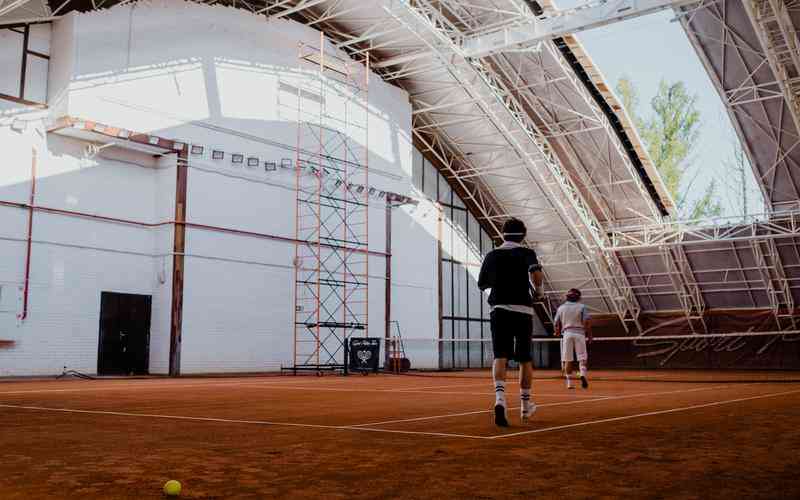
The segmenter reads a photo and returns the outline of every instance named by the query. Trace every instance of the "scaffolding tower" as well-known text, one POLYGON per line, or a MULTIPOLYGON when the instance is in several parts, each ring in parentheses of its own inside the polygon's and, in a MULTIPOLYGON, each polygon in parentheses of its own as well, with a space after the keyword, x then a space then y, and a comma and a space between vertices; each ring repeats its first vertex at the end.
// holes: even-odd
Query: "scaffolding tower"
POLYGON ((352 335, 366 336, 368 331, 369 220, 368 109, 369 58, 363 64, 337 54, 334 48, 328 48, 321 33, 319 47, 299 44, 300 77, 297 92, 296 209, 294 341, 294 370, 334 370, 344 368, 346 342, 352 335))

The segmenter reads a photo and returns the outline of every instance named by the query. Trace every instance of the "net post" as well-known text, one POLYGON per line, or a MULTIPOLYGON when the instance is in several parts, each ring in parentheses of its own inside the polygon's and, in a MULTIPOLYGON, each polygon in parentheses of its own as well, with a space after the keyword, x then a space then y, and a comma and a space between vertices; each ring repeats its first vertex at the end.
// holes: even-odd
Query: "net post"
POLYGON ((343 343, 343 350, 344 350, 343 354, 344 360, 343 375, 348 377, 349 373, 349 368, 350 346, 350 339, 347 337, 345 337, 343 343))

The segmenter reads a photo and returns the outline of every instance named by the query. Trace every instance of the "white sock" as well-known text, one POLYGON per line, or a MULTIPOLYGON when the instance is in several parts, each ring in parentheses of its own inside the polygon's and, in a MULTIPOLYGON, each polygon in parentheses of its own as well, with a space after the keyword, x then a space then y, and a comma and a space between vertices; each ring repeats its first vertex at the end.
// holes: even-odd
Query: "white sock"
POLYGON ((585 363, 581 363, 580 366, 580 376, 582 377, 586 377, 587 375, 588 369, 587 371, 587 366, 585 363))
POLYGON ((532 405, 531 396, 531 389, 527 389, 521 388, 520 393, 520 397, 522 409, 523 413, 529 413, 530 409, 532 405))
POLYGON ((495 404, 497 405, 506 406, 505 389, 505 381, 499 381, 495 380, 494 383, 496 400, 495 404))

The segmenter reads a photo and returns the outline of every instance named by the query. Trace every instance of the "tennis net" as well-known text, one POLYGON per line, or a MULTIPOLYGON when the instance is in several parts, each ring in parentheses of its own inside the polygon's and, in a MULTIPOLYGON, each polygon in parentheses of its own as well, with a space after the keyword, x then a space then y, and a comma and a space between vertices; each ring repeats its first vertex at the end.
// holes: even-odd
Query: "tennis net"
MULTIPOLYGON (((668 380, 674 370, 675 380, 684 380, 686 372, 695 372, 689 380, 696 381, 717 381, 723 379, 750 381, 800 381, 800 331, 784 332, 753 332, 686 335, 595 337, 588 347, 589 363, 592 370, 616 370, 629 372, 624 376, 632 378, 631 372, 641 373, 635 376, 642 379, 652 378, 652 370, 659 370, 658 380, 668 380)), ((382 368, 387 371, 415 374, 443 374, 462 377, 480 376, 481 372, 491 368, 493 355, 491 339, 452 339, 392 338, 384 340, 382 368)), ((561 365, 561 343, 558 337, 537 337, 532 340, 531 353, 534 366, 538 369, 559 370, 561 365)))

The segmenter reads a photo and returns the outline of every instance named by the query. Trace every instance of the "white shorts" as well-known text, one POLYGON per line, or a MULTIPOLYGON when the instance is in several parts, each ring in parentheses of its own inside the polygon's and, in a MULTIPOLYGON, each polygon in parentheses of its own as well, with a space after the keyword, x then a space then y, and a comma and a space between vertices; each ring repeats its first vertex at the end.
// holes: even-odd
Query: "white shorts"
POLYGON ((574 333, 564 333, 561 340, 561 357, 562 363, 575 361, 573 351, 577 356, 577 361, 587 361, 588 357, 586 345, 586 340, 585 335, 574 333))

